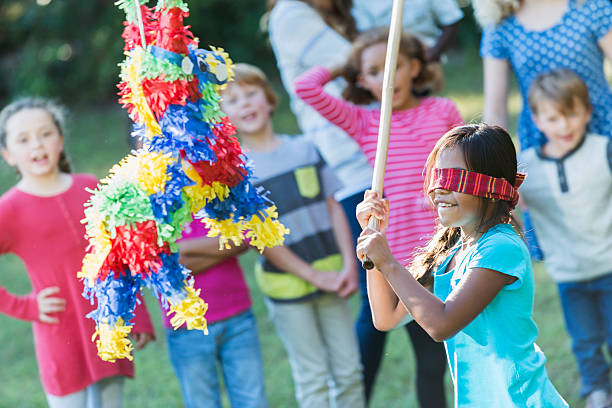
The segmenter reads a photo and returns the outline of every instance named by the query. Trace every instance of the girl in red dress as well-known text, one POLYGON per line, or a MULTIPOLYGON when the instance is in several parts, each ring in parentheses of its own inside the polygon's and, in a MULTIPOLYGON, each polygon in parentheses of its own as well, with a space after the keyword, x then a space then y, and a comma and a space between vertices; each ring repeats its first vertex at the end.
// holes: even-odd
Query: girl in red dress
MULTIPOLYGON (((0 197, 0 254, 14 253, 23 261, 32 285, 32 292, 25 296, 16 296, 0 286, 0 312, 16 318, 33 322, 34 343, 42 383, 50 407, 120 407, 123 393, 123 379, 134 375, 134 364, 126 359, 111 363, 100 360, 91 337, 95 330, 94 321, 85 317, 94 307, 82 296, 83 286, 77 277, 86 248, 85 229, 80 220, 84 218, 84 204, 91 195, 84 189, 97 187, 97 178, 88 174, 71 174, 64 150, 63 109, 48 100, 27 98, 11 103, 0 112, 0 142, 3 157, 9 165, 15 167, 20 177, 17 184, 0 197)), ((136 309, 134 340, 137 348, 141 348, 153 338, 153 328, 146 309, 142 306, 136 309)))

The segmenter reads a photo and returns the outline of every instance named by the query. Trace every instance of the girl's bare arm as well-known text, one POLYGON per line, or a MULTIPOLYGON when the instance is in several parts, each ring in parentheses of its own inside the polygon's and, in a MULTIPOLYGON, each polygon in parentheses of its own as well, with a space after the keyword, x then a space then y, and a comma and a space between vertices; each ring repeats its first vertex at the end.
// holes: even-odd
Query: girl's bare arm
POLYGON ((421 285, 410 275, 405 273, 405 269, 398 264, 386 264, 381 266, 382 272, 404 306, 424 330, 436 341, 443 341, 453 336, 476 318, 505 286, 513 281, 513 277, 490 269, 478 268, 471 269, 458 285, 443 302, 421 285))
POLYGON ((383 228, 388 221, 388 209, 384 200, 379 199, 376 193, 367 192, 364 201, 357 206, 358 219, 364 230, 358 241, 357 250, 358 257, 362 259, 366 254, 374 262, 377 270, 368 271, 368 292, 375 325, 379 330, 389 330, 397 325, 408 310, 413 317, 434 340, 441 341, 451 337, 472 321, 493 299, 505 285, 513 282, 515 278, 493 270, 481 268, 471 269, 459 284, 443 302, 414 279, 412 275, 393 257, 383 232, 378 232, 366 227, 368 219, 373 216, 381 220, 383 228))
POLYGON ((509 81, 509 65, 507 60, 488 57, 483 57, 484 93, 483 122, 492 125, 498 125, 504 128, 508 127, 508 109, 507 105, 509 81))

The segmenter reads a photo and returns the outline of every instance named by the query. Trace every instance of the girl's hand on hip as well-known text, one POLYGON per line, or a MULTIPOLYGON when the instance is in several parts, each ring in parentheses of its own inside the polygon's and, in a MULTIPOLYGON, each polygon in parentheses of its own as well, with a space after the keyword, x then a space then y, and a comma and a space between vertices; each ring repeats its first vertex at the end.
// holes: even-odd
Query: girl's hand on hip
POLYGON ((60 321, 57 317, 51 316, 51 314, 64 311, 66 307, 66 303, 65 299, 57 297, 52 297, 52 295, 59 293, 59 287, 54 286, 42 289, 36 296, 39 313, 39 320, 44 323, 52 324, 56 324, 60 321))
POLYGON ((382 272, 381 266, 393 260, 394 260, 386 238, 384 234, 378 231, 365 227, 357 241, 356 253, 359 259, 363 260, 366 255, 374 264, 377 269, 382 272))
POLYGON ((389 205, 388 201, 378 197, 378 193, 370 190, 366 190, 363 201, 357 205, 356 212, 356 216, 362 230, 366 228, 371 217, 373 217, 379 220, 379 230, 384 231, 388 225, 389 209, 389 205))

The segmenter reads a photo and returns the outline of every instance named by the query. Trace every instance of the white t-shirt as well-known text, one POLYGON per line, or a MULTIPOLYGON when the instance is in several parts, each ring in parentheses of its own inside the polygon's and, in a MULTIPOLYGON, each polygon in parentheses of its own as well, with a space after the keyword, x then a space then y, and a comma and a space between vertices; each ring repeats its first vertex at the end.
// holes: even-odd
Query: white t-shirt
MULTIPOLYGON (((441 33, 441 27, 453 24, 459 21, 464 15, 455 0, 405 0, 402 24, 404 30, 416 34, 429 48, 435 44, 441 33)), ((393 0, 354 0, 353 14, 360 32, 374 27, 390 25, 393 0)))

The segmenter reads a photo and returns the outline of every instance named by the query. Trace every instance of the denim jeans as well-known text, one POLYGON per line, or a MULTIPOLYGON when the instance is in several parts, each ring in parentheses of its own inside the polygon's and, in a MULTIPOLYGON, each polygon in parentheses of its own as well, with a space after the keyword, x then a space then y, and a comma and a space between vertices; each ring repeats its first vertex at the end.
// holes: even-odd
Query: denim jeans
POLYGON ((609 365, 605 358, 602 350, 604 341, 607 345, 608 351, 612 351, 612 273, 587 281, 558 283, 558 287, 567 330, 572 340, 572 349, 576 358, 582 383, 581 394, 584 397, 598 388, 608 392, 610 391, 609 365))
MULTIPOLYGON (((416 377, 418 402, 421 408, 446 408, 444 377, 447 365, 446 355, 443 343, 436 343, 414 320, 405 326, 415 352, 417 366, 416 377)), ((366 271, 359 265, 361 306, 355 326, 357 335, 363 368, 363 377, 366 402, 371 399, 375 382, 383 356, 387 333, 378 330, 374 327, 368 298, 366 280, 366 271)), ((356 205, 363 200, 363 191, 343 199, 341 203, 348 218, 355 243, 361 232, 361 228, 355 217, 356 205)))
POLYGON ((315 298, 296 302, 276 302, 266 299, 271 319, 287 352, 295 385, 296 400, 301 408, 361 408, 365 407, 359 353, 348 301, 339 297, 335 294, 323 294, 315 298))
POLYGON ((528 211, 522 212, 524 233, 526 243, 530 254, 533 261, 541 261, 544 259, 544 255, 540 247, 536 233, 532 223, 531 218, 528 211))
POLYGON ((262 358, 255 319, 251 309, 238 315, 225 320, 213 323, 208 326, 208 336, 199 330, 174 329, 166 329, 170 359, 180 383, 186 408, 221 408, 221 403, 218 370, 219 365, 223 376, 230 403, 233 408, 263 408, 268 406, 265 388, 262 358))

